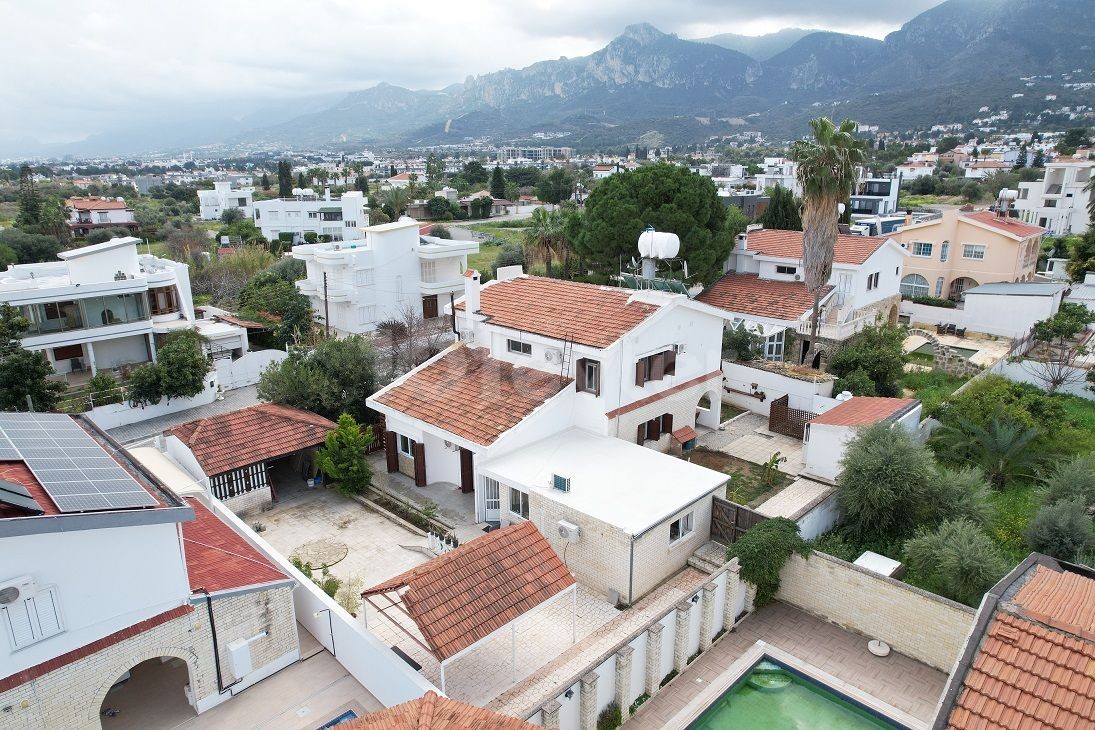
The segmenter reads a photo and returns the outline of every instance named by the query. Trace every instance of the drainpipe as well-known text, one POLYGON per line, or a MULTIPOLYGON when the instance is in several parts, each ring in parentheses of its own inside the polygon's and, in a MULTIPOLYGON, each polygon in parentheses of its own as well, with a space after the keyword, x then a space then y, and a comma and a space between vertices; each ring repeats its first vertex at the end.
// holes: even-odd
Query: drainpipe
POLYGON ((223 677, 220 664, 220 659, 218 642, 210 594, 203 586, 192 590, 195 593, 204 593, 211 632, 218 690, 219 694, 223 694, 233 686, 241 682, 243 678, 238 678, 226 687, 223 683, 223 677))

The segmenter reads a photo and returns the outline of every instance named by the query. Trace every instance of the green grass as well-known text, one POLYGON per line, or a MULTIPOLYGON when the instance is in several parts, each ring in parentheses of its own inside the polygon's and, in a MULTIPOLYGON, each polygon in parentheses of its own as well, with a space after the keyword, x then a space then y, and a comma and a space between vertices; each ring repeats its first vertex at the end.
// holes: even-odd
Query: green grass
POLYGON ((1026 544, 1024 533, 1041 504, 1041 500, 1036 483, 1032 482, 1014 483, 1005 489, 993 492, 990 498, 993 514, 992 520, 989 526, 989 533, 1001 548, 1011 564, 1017 564, 1030 553, 1030 549, 1026 544))
POLYGON ((898 208, 902 210, 908 207, 919 207, 944 204, 949 205, 961 205, 966 201, 960 196, 930 195, 907 195, 899 197, 898 208))
POLYGON ((481 243, 479 252, 468 256, 468 264, 469 268, 475 269, 483 273, 490 274, 496 255, 501 247, 496 245, 481 243))
POLYGON ((510 220, 487 221, 471 224, 464 227, 473 228, 481 230, 488 229, 498 229, 527 228, 529 225, 529 221, 524 219, 518 220, 510 220))
POLYGON ((758 506, 792 482, 793 478, 781 472, 776 472, 772 483, 765 483, 763 476, 765 467, 728 455, 723 452, 700 448, 693 451, 687 459, 691 462, 726 474, 732 477, 726 488, 726 498, 738 504, 753 507, 758 506))
POLYGON ((939 371, 911 371, 904 373, 899 382, 901 386, 923 402, 924 415, 931 415, 938 406, 957 389, 969 379, 955 376, 939 371))

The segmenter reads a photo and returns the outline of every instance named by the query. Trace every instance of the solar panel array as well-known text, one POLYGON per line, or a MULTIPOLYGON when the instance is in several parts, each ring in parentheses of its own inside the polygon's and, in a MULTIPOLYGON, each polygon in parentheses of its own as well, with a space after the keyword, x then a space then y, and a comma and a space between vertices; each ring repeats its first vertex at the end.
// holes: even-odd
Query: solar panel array
POLYGON ((71 417, 61 414, 25 413, 0 413, 0 460, 23 460, 62 513, 157 506, 158 502, 77 423, 71 417))

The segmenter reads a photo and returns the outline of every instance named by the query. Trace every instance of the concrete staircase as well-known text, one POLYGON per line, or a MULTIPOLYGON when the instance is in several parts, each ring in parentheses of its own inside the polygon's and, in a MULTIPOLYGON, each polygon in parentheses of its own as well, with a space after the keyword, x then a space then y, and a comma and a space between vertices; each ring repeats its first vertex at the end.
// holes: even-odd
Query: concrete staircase
POLYGON ((688 565, 709 574, 713 574, 727 562, 726 553, 727 547, 715 541, 709 541, 696 550, 688 560, 688 565))

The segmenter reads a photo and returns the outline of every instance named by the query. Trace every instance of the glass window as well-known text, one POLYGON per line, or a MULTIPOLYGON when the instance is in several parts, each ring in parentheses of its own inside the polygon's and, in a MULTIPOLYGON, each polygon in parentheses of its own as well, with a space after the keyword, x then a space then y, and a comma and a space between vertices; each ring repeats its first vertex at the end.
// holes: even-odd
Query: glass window
POLYGON ((509 491, 510 497, 510 507, 509 509, 511 513, 525 519, 529 519, 529 501, 528 494, 515 489, 511 487, 509 491))
POLYGON ((792 266, 780 265, 776 265, 776 273, 781 274, 789 275, 793 275, 797 273, 797 267, 792 266))
POLYGON ((944 277, 938 277, 936 281, 935 292, 934 296, 938 298, 942 296, 943 287, 944 283, 944 277))
POLYGON ((982 260, 985 258, 986 250, 986 245, 968 244, 963 244, 963 259, 982 260))
POLYGON ((694 530, 694 512, 690 512, 686 514, 670 523, 670 542, 675 542, 691 534, 694 530))
POLYGON ((901 295, 912 297, 923 297, 928 296, 929 290, 928 282, 926 278, 918 274, 909 274, 902 278, 900 288, 901 295))
POLYGON ((784 355, 785 331, 781 331, 766 338, 765 351, 765 359, 771 361, 783 361, 784 355))
POLYGON ((924 257, 930 257, 932 254, 933 244, 928 242, 913 242, 913 256, 924 257))
POLYGON ((584 391, 596 393, 599 392, 599 363, 595 361, 585 360, 585 367, 583 375, 584 379, 584 391))
POLYGON ((413 457, 414 446, 416 445, 416 441, 404 435, 399 435, 398 440, 398 448, 399 452, 407 456, 413 457))
POLYGON ((526 355, 531 355, 532 349, 531 344, 511 339, 507 339, 507 350, 512 353, 526 355))
POLYGON ((491 511, 498 511, 500 508, 500 486, 498 481, 488 477, 484 477, 484 505, 486 510, 491 511))
POLYGON ((946 262, 949 257, 949 248, 950 246, 949 241, 943 241, 941 245, 940 254, 940 262, 946 262))
POLYGON ((421 267, 421 281, 425 283, 434 283, 436 280, 436 262, 432 260, 423 260, 420 265, 421 267))

